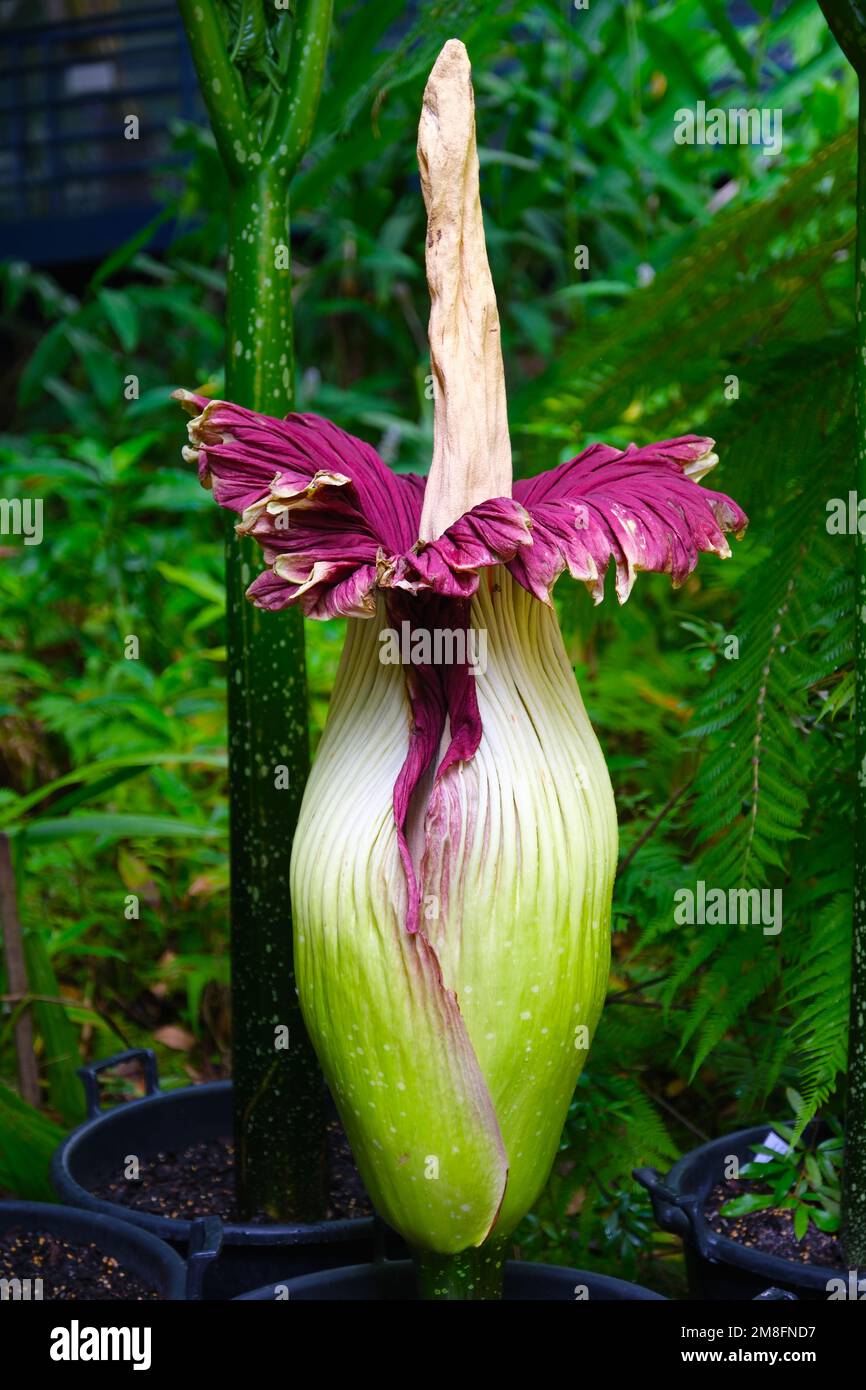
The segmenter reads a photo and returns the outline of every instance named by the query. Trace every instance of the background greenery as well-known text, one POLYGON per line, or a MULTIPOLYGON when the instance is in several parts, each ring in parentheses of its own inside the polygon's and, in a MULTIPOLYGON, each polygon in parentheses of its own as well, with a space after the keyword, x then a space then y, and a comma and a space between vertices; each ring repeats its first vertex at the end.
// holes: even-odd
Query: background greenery
MULTIPOLYGON (((473 58, 487 235, 502 319, 516 469, 532 474, 600 437, 622 445, 695 430, 715 436, 722 461, 714 484, 736 496, 752 518, 747 538, 726 565, 710 557, 677 594, 662 577, 641 576, 628 606, 594 609, 582 587, 559 585, 560 616, 589 711, 606 752, 618 800, 622 843, 609 1004, 571 1109, 557 1173, 518 1237, 524 1255, 634 1276, 668 1292, 681 1286, 676 1245, 654 1231, 647 1201, 629 1177, 635 1163, 668 1164, 694 1142, 785 1108, 784 1087, 797 1086, 806 1116, 839 1103, 845 1047, 851 860, 851 539, 826 535, 826 501, 847 494, 852 448, 854 83, 813 0, 733 6, 712 0, 505 3, 338 3, 327 83, 311 151, 293 184, 299 408, 320 411, 372 442, 396 469, 426 469, 431 443, 422 208, 413 153, 423 80, 442 41, 458 33, 473 58), (710 885, 782 888, 785 927, 773 938, 752 927, 676 926, 673 893, 702 878, 710 885), (695 102, 782 110, 784 151, 772 161, 758 148, 674 145, 674 112, 695 102), (737 635, 739 660, 724 658, 724 635, 737 635), (575 268, 577 246, 589 248, 589 270, 575 268)), ((228 1055, 222 530, 180 453, 185 424, 167 393, 178 385, 221 391, 226 187, 208 132, 187 126, 175 136, 191 160, 173 249, 156 259, 142 243, 122 248, 82 286, 12 263, 2 268, 2 328, 15 350, 2 386, 12 424, 0 441, 3 495, 44 497, 47 535, 39 548, 6 541, 0 576, 0 826, 11 830, 35 1011, 45 1109, 38 1115, 14 1097, 13 1005, 0 1014, 0 1188, 43 1196, 51 1144, 82 1112, 75 1066, 128 1044, 156 1046, 169 1085, 226 1074, 228 1055), (126 895, 139 895, 140 921, 125 919, 126 895), (123 398, 128 375, 140 378, 139 399, 123 398), (139 637, 139 660, 124 658, 128 635, 139 637)), ((322 730, 343 627, 307 624, 312 743, 322 730)))

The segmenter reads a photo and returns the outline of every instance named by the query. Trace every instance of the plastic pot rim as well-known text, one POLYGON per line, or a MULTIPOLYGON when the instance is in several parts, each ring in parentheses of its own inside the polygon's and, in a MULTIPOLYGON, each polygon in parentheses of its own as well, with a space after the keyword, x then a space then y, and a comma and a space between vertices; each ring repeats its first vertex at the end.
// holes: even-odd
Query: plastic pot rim
POLYGON ((703 1161, 712 1171, 708 1190, 721 1178, 721 1158, 732 1152, 763 1141, 774 1126, 772 1121, 733 1132, 699 1146, 682 1156, 673 1166, 665 1178, 648 1176, 654 1170, 638 1169, 635 1174, 651 1194, 656 1222, 661 1228, 688 1241, 706 1261, 743 1270, 769 1284, 798 1285, 811 1291, 827 1293, 828 1281, 846 1278, 846 1268, 803 1263, 760 1251, 712 1231, 705 1219, 707 1195, 700 1192, 703 1182, 697 1183, 697 1189, 683 1186, 703 1161), (672 1209, 679 1214, 680 1220, 665 1214, 672 1209))
MULTIPOLYGON (((169 1244, 147 1230, 131 1227, 129 1223, 109 1214, 95 1213, 69 1204, 20 1201, 13 1199, 0 1201, 0 1231, 19 1224, 34 1231, 42 1228, 72 1241, 78 1238, 62 1228, 73 1218, 87 1223, 87 1230, 82 1232, 81 1241, 93 1240, 111 1254, 117 1236, 122 1243, 130 1241, 151 1257, 156 1268, 162 1267, 166 1287, 159 1290, 165 1300, 183 1302, 186 1298, 188 1271, 186 1262, 169 1244), (3 1219, 6 1214, 16 1218, 8 1222, 3 1219), (58 1215, 62 1221, 58 1227, 58 1215)), ((123 1262, 122 1254, 116 1257, 123 1262)), ((128 1301, 118 1298, 117 1302, 128 1301)))
MULTIPOLYGON (((625 1301, 668 1301, 665 1296, 645 1287, 613 1276, 538 1262, 509 1260, 505 1264, 506 1273, 525 1275, 530 1271, 537 1272, 539 1278, 562 1276, 564 1282, 572 1284, 584 1282, 602 1282, 610 1292, 618 1294, 625 1301), (640 1290, 636 1299, 621 1291, 630 1289, 640 1290)), ((336 1279, 355 1276, 360 1280, 362 1272, 384 1267, 407 1274, 412 1270, 411 1260, 386 1261, 381 1265, 373 1263, 344 1266, 277 1281, 236 1297, 233 1301, 265 1301, 277 1284, 283 1283, 289 1292, 289 1302, 293 1290, 325 1287, 336 1279)))
MULTIPOLYGON (((86 1120, 67 1135, 52 1155, 50 1173, 52 1185, 64 1204, 74 1209, 87 1211, 134 1226, 163 1241, 188 1242, 194 1218, 169 1217, 128 1207, 94 1195, 72 1175, 71 1162, 84 1139, 109 1126, 118 1114, 139 1116, 145 1123, 148 1110, 188 1090, 202 1096, 230 1091, 232 1083, 229 1079, 157 1092, 126 1102, 86 1120)), ((307 1245, 339 1243, 373 1234, 374 1217, 341 1218, 310 1223, 245 1224, 241 1222, 223 1222, 223 1245, 307 1245)))

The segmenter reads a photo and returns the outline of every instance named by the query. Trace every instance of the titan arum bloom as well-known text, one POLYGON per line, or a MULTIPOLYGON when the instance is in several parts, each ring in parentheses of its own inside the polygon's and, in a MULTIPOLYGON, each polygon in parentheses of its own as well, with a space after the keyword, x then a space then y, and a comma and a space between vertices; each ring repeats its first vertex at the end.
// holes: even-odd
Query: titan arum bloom
POLYGON ((567 1108, 602 1007, 609 965, 609 919, 618 841, 614 802, 604 758, 586 715, 551 603, 552 586, 565 569, 601 601, 606 571, 613 567, 619 602, 626 600, 639 570, 664 571, 679 585, 705 550, 727 557, 726 531, 742 532, 747 520, 733 500, 697 485, 716 460, 711 439, 690 436, 623 450, 597 444, 546 474, 513 484, 497 309, 484 245, 469 63, 463 44, 451 40, 438 58, 426 89, 417 149, 428 216, 427 269, 431 294, 430 345, 435 388, 435 442, 429 478, 393 474, 370 446, 314 414, 271 419, 224 402, 178 392, 191 414, 189 451, 218 504, 239 513, 238 530, 259 540, 267 567, 248 589, 250 600, 272 610, 298 603, 310 618, 348 617, 348 632, 325 731, 305 796, 293 852, 292 885, 299 989, 305 1018, 368 1188, 380 1212, 413 1246, 447 1255, 506 1237, 538 1196, 551 1169, 567 1108), (424 659, 401 666, 383 660, 386 633, 486 635, 485 663, 424 659))

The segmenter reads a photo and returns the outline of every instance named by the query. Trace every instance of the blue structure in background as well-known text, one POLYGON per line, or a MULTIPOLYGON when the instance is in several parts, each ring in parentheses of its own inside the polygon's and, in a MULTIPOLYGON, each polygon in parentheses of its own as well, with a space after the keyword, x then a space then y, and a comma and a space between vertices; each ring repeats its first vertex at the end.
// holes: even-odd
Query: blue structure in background
MULTIPOLYGON (((5 26, 0 37, 0 259, 22 259, 36 265, 98 260, 155 219, 184 160, 171 150, 170 124, 174 119, 202 120, 194 69, 174 0, 146 4, 127 0, 108 13, 23 27, 5 26), (138 138, 126 138, 131 116, 138 117, 138 138)), ((150 245, 164 245, 171 236, 171 226, 162 224, 150 245)))

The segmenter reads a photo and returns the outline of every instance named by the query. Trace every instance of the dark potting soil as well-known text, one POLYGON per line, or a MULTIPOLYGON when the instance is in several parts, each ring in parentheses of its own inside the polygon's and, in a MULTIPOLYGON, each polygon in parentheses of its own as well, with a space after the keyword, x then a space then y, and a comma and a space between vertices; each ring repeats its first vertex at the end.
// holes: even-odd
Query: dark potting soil
MULTIPOLYGON (((141 1162, 139 1179, 108 1179, 93 1187, 94 1195, 139 1211, 172 1218, 192 1219, 199 1216, 216 1215, 226 1222, 239 1220, 234 1205, 234 1143, 226 1137, 193 1144, 177 1152, 162 1151, 141 1162)), ((326 1218, 330 1220, 361 1218, 372 1214, 372 1208, 360 1178, 347 1140, 341 1126, 333 1120, 327 1127, 328 1159, 330 1190, 326 1218)), ((261 1212, 248 1219, 254 1224, 271 1224, 267 1213, 261 1212)))
POLYGON ((42 1301, 63 1300, 117 1300, 140 1301, 161 1299, 162 1295, 140 1278, 123 1267, 115 1258, 100 1251, 95 1243, 73 1243, 44 1231, 32 1231, 19 1227, 10 1227, 0 1235, 0 1279, 42 1280, 41 1295, 31 1281, 31 1301, 41 1296, 42 1301))
POLYGON ((798 1240, 794 1232, 792 1211, 770 1208, 739 1217, 725 1217, 720 1214, 720 1208, 732 1199, 750 1192, 767 1191, 759 1182, 725 1180, 716 1184, 708 1195, 704 1217, 714 1232, 767 1255, 806 1264, 844 1268, 841 1249, 837 1236, 819 1231, 811 1221, 802 1240, 798 1240))

